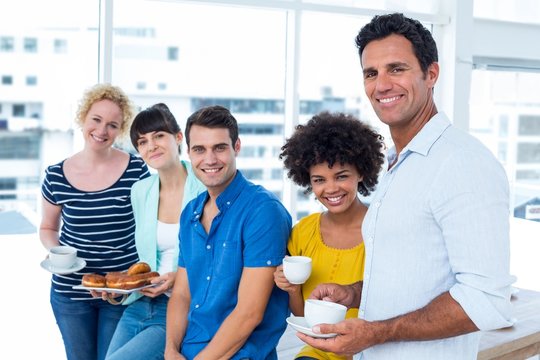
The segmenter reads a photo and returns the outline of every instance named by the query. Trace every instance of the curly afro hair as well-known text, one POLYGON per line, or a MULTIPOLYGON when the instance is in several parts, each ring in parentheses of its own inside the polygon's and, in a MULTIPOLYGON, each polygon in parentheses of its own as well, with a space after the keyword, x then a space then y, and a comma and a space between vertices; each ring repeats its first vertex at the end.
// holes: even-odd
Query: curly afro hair
POLYGON ((279 158, 284 160, 284 166, 288 171, 287 175, 298 185, 306 188, 306 194, 312 191, 309 171, 312 166, 325 162, 331 167, 336 163, 343 165, 350 164, 354 166, 363 179, 358 185, 358 190, 363 196, 367 196, 374 188, 378 181, 378 174, 384 162, 384 156, 382 152, 384 148, 383 137, 366 124, 349 114, 322 112, 314 116, 304 125, 298 125, 293 134, 282 147, 279 158))

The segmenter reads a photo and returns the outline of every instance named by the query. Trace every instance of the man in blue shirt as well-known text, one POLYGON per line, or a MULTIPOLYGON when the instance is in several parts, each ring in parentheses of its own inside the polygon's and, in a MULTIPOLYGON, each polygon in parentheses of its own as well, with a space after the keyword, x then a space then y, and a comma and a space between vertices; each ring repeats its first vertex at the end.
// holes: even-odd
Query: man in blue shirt
POLYGON ((359 319, 350 319, 335 325, 315 326, 314 332, 340 334, 331 340, 315 339, 302 334, 297 335, 307 343, 322 350, 351 355, 361 352, 359 359, 442 360, 476 360, 481 330, 489 330, 512 325, 510 299, 513 277, 509 275, 509 197, 508 184, 504 170, 491 153, 476 138, 455 128, 444 114, 438 112, 433 99, 433 90, 439 74, 436 45, 430 33, 417 21, 405 17, 401 14, 390 14, 376 17, 360 31, 356 39, 363 69, 365 91, 379 119, 389 127, 394 146, 388 153, 388 169, 380 181, 362 225, 362 232, 366 250, 364 281, 346 286, 324 285, 313 290, 311 297, 328 299, 353 307, 359 306, 359 319))
POLYGON ((180 247, 179 266, 173 290, 168 305, 165 359, 278 359, 275 348, 286 326, 285 320, 288 314, 288 295, 274 285, 273 274, 285 255, 287 242, 291 228, 291 217, 276 196, 262 187, 249 182, 236 168, 236 159, 241 147, 236 120, 226 108, 219 106, 210 106, 197 111, 188 118, 185 133, 189 156, 195 174, 209 190, 189 203, 183 211, 180 220, 180 247))

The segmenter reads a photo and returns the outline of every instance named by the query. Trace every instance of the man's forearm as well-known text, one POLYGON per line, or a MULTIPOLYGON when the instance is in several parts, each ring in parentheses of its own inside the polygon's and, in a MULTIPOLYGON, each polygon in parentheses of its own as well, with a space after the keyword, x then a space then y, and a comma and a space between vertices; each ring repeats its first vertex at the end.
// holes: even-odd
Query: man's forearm
POLYGON ((479 330, 459 304, 451 296, 449 292, 445 292, 436 298, 423 308, 417 310, 407 314, 383 321, 376 321, 371 323, 381 343, 396 341, 413 341, 432 340, 452 337, 472 332, 479 330))
POLYGON ((168 304, 166 326, 166 351, 173 351, 180 352, 180 346, 185 335, 187 327, 187 317, 189 306, 171 296, 168 304))
POLYGON ((243 313, 235 309, 223 322, 214 336, 207 346, 197 355, 196 359, 227 359, 232 357, 245 343, 253 331, 262 320, 262 316, 258 314, 243 313))
POLYGON ((187 281, 187 275, 184 268, 178 268, 176 275, 175 282, 167 307, 166 324, 166 338, 165 357, 170 354, 170 357, 175 358, 175 353, 179 353, 181 344, 186 332, 188 323, 187 319, 188 315, 191 298, 187 281))

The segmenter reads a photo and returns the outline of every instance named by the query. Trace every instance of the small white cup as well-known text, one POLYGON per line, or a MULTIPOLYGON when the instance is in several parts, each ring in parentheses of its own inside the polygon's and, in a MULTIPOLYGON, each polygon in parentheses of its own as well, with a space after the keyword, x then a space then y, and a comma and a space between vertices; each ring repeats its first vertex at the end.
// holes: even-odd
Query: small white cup
POLYGON ((290 256, 283 259, 283 268, 284 274, 287 280, 292 284, 303 284, 310 276, 312 268, 312 260, 310 257, 302 256, 290 256))
POLYGON ((49 251, 49 260, 52 266, 57 268, 68 269, 72 267, 75 263, 77 259, 77 251, 75 248, 68 246, 64 246, 63 245, 52 247, 49 251))
POLYGON ((347 310, 346 306, 336 303, 322 300, 308 299, 305 301, 304 314, 305 320, 310 327, 323 323, 330 324, 334 324, 345 320, 347 310))

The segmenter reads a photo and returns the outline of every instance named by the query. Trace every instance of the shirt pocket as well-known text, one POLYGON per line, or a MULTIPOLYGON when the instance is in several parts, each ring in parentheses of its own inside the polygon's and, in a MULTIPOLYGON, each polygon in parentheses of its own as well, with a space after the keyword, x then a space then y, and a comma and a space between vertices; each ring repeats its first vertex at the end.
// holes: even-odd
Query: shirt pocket
POLYGON ((242 248, 240 239, 225 239, 216 243, 214 255, 214 275, 216 279, 224 279, 232 277, 240 277, 243 268, 242 253, 242 248))

